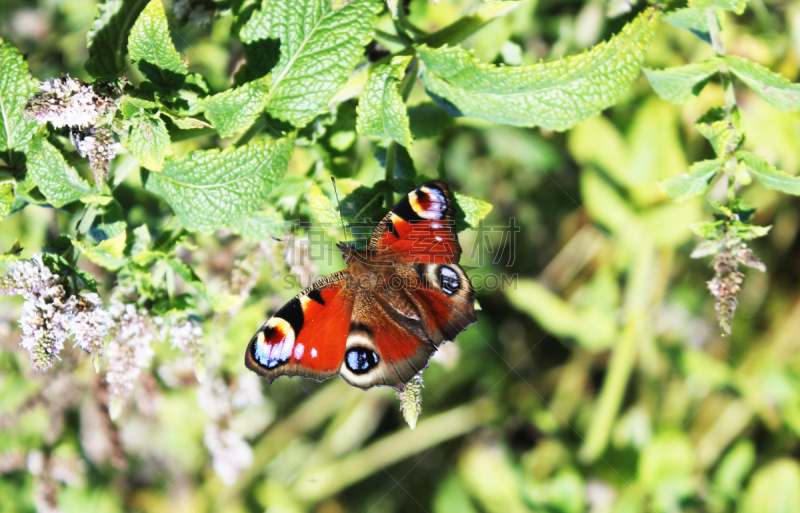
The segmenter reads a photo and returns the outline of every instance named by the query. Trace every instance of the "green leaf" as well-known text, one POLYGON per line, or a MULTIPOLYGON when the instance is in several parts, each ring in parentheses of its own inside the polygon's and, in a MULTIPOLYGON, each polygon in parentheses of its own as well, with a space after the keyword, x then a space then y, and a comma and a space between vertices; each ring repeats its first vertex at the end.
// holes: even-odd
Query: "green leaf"
MULTIPOLYGON (((639 460, 639 474, 638 478, 645 489, 649 491, 656 491, 661 487, 670 486, 675 489, 671 492, 682 495, 681 491, 686 485, 691 483, 691 476, 694 471, 695 459, 695 454, 692 444, 686 435, 680 432, 660 433, 651 443, 644 447, 639 460)), ((658 511, 665 511, 660 507, 658 511)))
POLYGON ((261 79, 256 80, 218 94, 202 99, 199 104, 205 112, 205 116, 219 133, 221 137, 229 137, 248 128, 264 110, 269 99, 269 83, 270 79, 269 75, 261 79))
POLYGON ((371 187, 361 185, 341 199, 339 208, 342 216, 348 223, 348 230, 358 245, 366 244, 378 222, 383 218, 387 210, 383 205, 385 196, 386 181, 380 180, 371 187))
POLYGON ((149 174, 145 188, 164 197, 188 229, 205 232, 229 226, 234 222, 247 216, 261 205, 272 188, 284 175, 294 144, 294 136, 277 140, 263 140, 237 148, 230 148, 220 152, 216 149, 195 151, 180 159, 168 159, 162 172, 149 174))
POLYGON ((121 232, 116 236, 105 240, 94 246, 88 244, 82 241, 73 240, 72 244, 93 263, 110 270, 117 270, 126 264, 127 260, 124 256, 127 235, 126 232, 121 232))
POLYGON ((411 146, 411 133, 409 129, 409 119, 404 100, 399 92, 398 87, 404 76, 406 68, 411 60, 411 56, 397 56, 389 63, 377 66, 371 73, 361 94, 357 108, 357 129, 360 134, 365 135, 376 136, 386 141, 393 140, 405 147, 411 146))
POLYGON ((141 225, 133 230, 134 239, 132 246, 131 253, 135 256, 147 249, 151 241, 151 236, 148 227, 145 225, 141 225))
MULTIPOLYGON (((714 488, 732 498, 737 496, 746 478, 750 472, 756 460, 756 452, 753 443, 747 439, 741 439, 733 448, 729 450, 720 463, 713 476, 713 480, 714 488)), ((723 386, 728 383, 728 380, 720 384, 723 386)))
POLYGON ((353 163, 358 157, 358 145, 356 144, 358 137, 356 130, 356 100, 351 100, 339 103, 328 118, 320 118, 319 126, 324 127, 324 133, 316 139, 316 147, 325 168, 337 177, 344 177, 351 176, 353 172, 353 163))
POLYGON ((690 224, 689 227, 692 232, 703 238, 707 239, 712 237, 716 232, 724 223, 724 221, 709 222, 699 222, 690 224))
POLYGON ((117 236, 127 231, 127 225, 122 207, 117 201, 113 199, 108 205, 99 207, 95 218, 89 230, 91 237, 100 242, 117 236))
POLYGON ((703 194, 706 190, 711 180, 719 171, 723 169, 725 162, 723 159, 716 159, 697 162, 690 167, 689 173, 683 174, 669 178, 660 182, 666 193, 673 199, 677 201, 682 201, 703 194))
POLYGON ((747 86, 769 103, 780 110, 789 112, 800 110, 800 84, 793 84, 786 78, 746 58, 735 56, 726 56, 725 59, 733 73, 739 77, 747 86))
POLYGON ((19 255, 23 249, 20 244, 18 239, 15 240, 11 247, 6 251, 0 254, 0 264, 12 263, 17 261, 19 255))
POLYGON ((747 0, 689 0, 689 7, 696 8, 706 8, 711 7, 713 8, 731 11, 740 16, 744 11, 747 4, 747 0))
POLYGON ((120 102, 120 110, 125 118, 129 119, 139 114, 143 114, 145 110, 153 109, 157 106, 154 102, 147 100, 130 96, 124 96, 120 102))
POLYGON ((677 27, 688 30, 707 43, 711 44, 710 33, 708 25, 708 16, 707 11, 703 8, 693 8, 689 7, 675 10, 668 13, 663 17, 665 21, 677 27))
POLYGON ((740 115, 738 108, 734 107, 730 113, 730 117, 727 116, 724 108, 712 108, 695 123, 695 128, 705 137, 710 141, 715 152, 720 157, 731 156, 737 149, 745 137, 741 126, 740 115))
POLYGON ((794 513, 800 510, 800 465, 794 460, 787 458, 781 458, 759 469, 751 479, 739 511, 743 513, 759 513, 763 512, 776 513, 794 513))
POLYGON ((540 126, 556 130, 563 130, 615 103, 616 99, 627 90, 638 74, 658 18, 658 12, 651 8, 646 10, 608 42, 599 44, 586 53, 550 62, 518 67, 498 66, 478 63, 469 51, 459 47, 437 49, 422 45, 417 50, 425 66, 423 77, 427 90, 434 100, 453 115, 474 117, 490 121, 521 126, 540 126))
POLYGON ((1 220, 10 214, 12 204, 14 200, 14 182, 5 182, 0 185, 0 220, 1 220))
MULTIPOLYGON (((415 188, 417 184, 417 176, 413 161, 406 147, 391 143, 395 145, 394 152, 394 170, 393 177, 388 180, 395 191, 401 194, 406 194, 415 188)), ((374 152, 374 155, 384 169, 386 168, 388 149, 382 146, 377 146, 374 152)))
POLYGON ((97 14, 90 30, 87 35, 87 48, 89 56, 83 67, 95 78, 115 78, 124 73, 127 64, 126 57, 128 49, 126 44, 132 26, 141 12, 147 4, 147 0, 108 0, 97 6, 97 14))
POLYGON ((339 218, 331 203, 330 199, 325 195, 317 184, 312 181, 310 192, 310 204, 316 218, 316 222, 326 226, 337 226, 339 223, 339 218))
POLYGON ((271 72, 270 99, 267 110, 270 115, 298 126, 304 126, 327 108, 329 102, 336 92, 345 82, 363 53, 363 47, 368 42, 375 13, 382 4, 376 0, 353 0, 336 9, 332 0, 264 0, 261 7, 241 30, 241 38, 244 44, 267 38, 280 40, 280 60, 271 72))
POLYGON ((265 77, 277 63, 280 57, 280 41, 276 39, 260 39, 244 45, 245 61, 234 75, 234 84, 240 85, 258 79, 265 77))
POLYGON ((476 228, 481 220, 486 217, 493 207, 491 204, 479 199, 454 192, 454 196, 456 204, 456 218, 457 224, 460 218, 471 227, 476 228))
POLYGON ((662 70, 653 70, 645 68, 644 71, 654 90, 660 97, 673 103, 684 103, 692 96, 698 95, 708 78, 713 74, 718 72, 720 61, 717 57, 683 66, 669 68, 662 70))
POLYGON ((256 241, 264 241, 281 235, 287 227, 287 223, 278 211, 271 210, 260 210, 253 212, 250 216, 233 222, 231 226, 234 231, 247 240, 256 241))
POLYGON ((478 513, 478 511, 472 503, 466 491, 457 476, 451 474, 445 478, 439 486, 433 499, 433 506, 432 511, 435 513, 478 513))
POLYGON ((800 178, 789 175, 776 169, 762 157, 747 151, 739 151, 735 153, 735 157, 745 164, 750 172, 767 188, 794 195, 800 195, 800 178))
POLYGON ((380 221, 387 212, 383 205, 385 181, 377 181, 371 188, 363 185, 358 187, 342 199, 340 207, 342 215, 346 220, 356 222, 371 222, 376 223, 380 221))
POLYGON ((61 152, 48 141, 40 136, 31 143, 26 152, 28 172, 49 203, 57 208, 77 200, 86 195, 92 194, 92 189, 65 160, 61 152))
POLYGON ((208 292, 205 285, 192 268, 181 260, 173 257, 166 259, 167 264, 185 281, 196 289, 211 305, 214 311, 227 311, 240 305, 244 299, 240 296, 225 294, 216 294, 208 292))
POLYGON ((27 64, 22 56, 14 46, 3 41, 0 45, 0 123, 0 151, 4 151, 23 147, 33 136, 38 124, 36 120, 27 118, 23 113, 28 97, 37 89, 29 73, 27 64))
POLYGON ((128 149, 140 162, 142 166, 152 171, 158 171, 164 168, 165 157, 172 154, 171 141, 165 123, 161 118, 143 114, 133 120, 136 124, 131 127, 131 131, 125 142, 128 149))
POLYGON ((410 123, 410 130, 413 138, 418 139, 435 137, 441 134, 448 128, 454 124, 453 118, 446 113, 443 109, 433 102, 424 102, 407 109, 410 123))
POLYGON ((128 42, 128 50, 131 60, 149 80, 160 87, 169 88, 176 88, 182 85, 188 72, 186 64, 173 45, 165 12, 161 0, 151 0, 140 14, 131 30, 128 42))
POLYGON ((205 128, 211 128, 211 125, 200 119, 195 118, 191 117, 183 117, 175 116, 166 112, 161 113, 167 115, 178 128, 182 130, 187 130, 205 128))

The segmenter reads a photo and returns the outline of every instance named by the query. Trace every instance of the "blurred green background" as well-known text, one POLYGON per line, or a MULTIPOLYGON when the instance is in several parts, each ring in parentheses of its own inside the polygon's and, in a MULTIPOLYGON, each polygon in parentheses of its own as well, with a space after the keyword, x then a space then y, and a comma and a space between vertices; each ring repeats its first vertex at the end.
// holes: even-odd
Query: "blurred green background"
MULTIPOLYGON (((755 224, 774 225, 769 234, 750 245, 767 265, 767 273, 748 270, 730 338, 720 336, 706 282, 714 275, 706 260, 689 259, 695 240, 687 225, 711 216, 700 198, 680 204, 669 201, 656 182, 686 171, 690 163, 714 156, 710 145, 691 126, 702 113, 724 101, 720 84, 709 84, 695 101, 678 107, 657 98, 643 75, 614 107, 564 133, 500 126, 464 118, 434 130, 423 115, 411 116, 415 142, 409 150, 418 171, 433 178, 443 165, 453 189, 495 205, 481 229, 462 232, 463 260, 478 285, 488 275, 507 276, 505 287, 478 287, 479 320, 433 361, 424 375, 423 408, 417 429, 408 430, 391 389, 357 390, 336 379, 323 383, 296 379, 254 383, 242 364, 243 349, 260 323, 299 290, 283 287, 290 269, 281 262, 282 245, 262 244, 259 280, 244 308, 231 318, 208 317, 204 340, 217 378, 200 386, 172 348, 157 345, 155 362, 122 417, 111 425, 92 395, 97 379, 86 357, 75 367, 44 375, 33 374, 18 343, 19 300, 5 299, 0 319, 0 512, 34 511, 43 492, 37 461, 48 457, 62 511, 235 512, 562 512, 799 512, 800 508, 800 327, 798 201, 755 184, 744 190, 744 200, 757 208, 755 224), (216 402, 233 405, 231 426, 253 449, 226 447, 213 463, 203 433, 218 415, 216 402), (511 219, 520 231, 504 237, 511 219), (225 469, 242 470, 224 483, 225 469), (238 404, 236 394, 252 394, 238 404)), ((631 16, 608 17, 622 2, 531 1, 464 41, 482 61, 518 65, 578 53, 616 33, 631 16)), ((97 8, 92 0, 1 1, 0 34, 26 54, 32 74, 41 80, 67 73, 85 79, 86 37, 97 8)), ((800 2, 753 1, 743 16, 723 18, 723 35, 729 54, 746 56, 796 81, 800 70, 800 2)), ((746 130, 746 147, 794 176, 800 169, 800 115, 778 112, 745 88, 736 91, 746 130)), ((230 35, 232 18, 224 15, 210 25, 174 24, 176 46, 217 91, 227 87, 244 50, 230 35)), ((53 210, 31 206, 1 222, 0 247, 4 252, 17 237, 29 255, 74 221, 53 210)), ((222 287, 237 259, 254 249, 228 233, 194 238, 190 258, 211 289, 222 287)), ((658 69, 712 56, 712 48, 689 32, 661 22, 645 63, 658 69)), ((323 157, 313 148, 297 148, 279 196, 302 218, 310 217, 308 182, 327 183, 327 172, 314 164, 323 157)), ((383 177, 371 143, 344 125, 341 139, 337 174, 368 185, 383 177)), ((453 22, 480 1, 412 1, 410 21, 430 32, 453 22)), ((116 195, 139 221, 165 219, 169 210, 148 195, 139 198, 139 174, 130 173, 116 195)), ((175 154, 220 144, 209 137, 176 143, 175 154)), ((419 86, 408 104, 423 114, 431 105, 419 86)), ((322 274, 344 266, 337 258, 305 265, 322 274)), ((102 280, 103 269, 86 266, 102 280)))

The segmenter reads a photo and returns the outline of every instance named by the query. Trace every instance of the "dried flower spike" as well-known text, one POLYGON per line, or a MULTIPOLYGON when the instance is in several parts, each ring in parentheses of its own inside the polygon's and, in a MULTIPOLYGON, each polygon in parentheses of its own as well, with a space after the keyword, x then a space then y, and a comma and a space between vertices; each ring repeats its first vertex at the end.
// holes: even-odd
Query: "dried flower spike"
POLYGON ((411 379, 405 386, 404 390, 397 393, 400 404, 400 408, 404 418, 411 429, 415 429, 418 418, 421 411, 421 390, 423 389, 421 372, 411 379))
POLYGON ((744 277, 743 273, 737 269, 740 264, 766 272, 766 267, 756 255, 746 245, 741 239, 736 238, 722 244, 722 247, 715 256, 713 263, 715 274, 714 278, 707 283, 708 288, 717 301, 715 307, 717 311, 718 321, 724 335, 731 335, 731 325, 738 303, 738 297, 744 277))

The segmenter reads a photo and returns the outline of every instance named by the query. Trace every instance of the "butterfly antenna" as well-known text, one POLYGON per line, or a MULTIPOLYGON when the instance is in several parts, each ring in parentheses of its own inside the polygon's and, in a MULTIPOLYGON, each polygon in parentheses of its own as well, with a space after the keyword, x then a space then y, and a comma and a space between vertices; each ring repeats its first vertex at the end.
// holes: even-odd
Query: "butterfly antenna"
POLYGON ((334 192, 337 202, 337 209, 339 213, 341 225, 344 233, 345 238, 345 242, 347 242, 347 231, 344 223, 342 214, 341 209, 341 205, 339 200, 338 193, 336 186, 335 177, 331 175, 331 181, 333 186, 334 192))

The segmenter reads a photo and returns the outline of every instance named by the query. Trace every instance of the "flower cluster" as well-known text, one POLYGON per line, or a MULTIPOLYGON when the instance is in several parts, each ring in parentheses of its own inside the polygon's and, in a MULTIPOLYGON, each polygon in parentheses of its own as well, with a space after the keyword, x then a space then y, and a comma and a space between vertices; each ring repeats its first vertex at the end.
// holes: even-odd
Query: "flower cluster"
POLYGON ((83 292, 78 297, 75 308, 74 316, 71 323, 71 329, 75 339, 82 349, 91 355, 95 369, 98 373, 103 352, 105 339, 113 325, 112 315, 103 306, 99 294, 83 292))
POLYGON ((83 292, 77 295, 70 295, 64 285, 64 278, 53 272, 44 262, 41 254, 35 254, 31 260, 18 260, 0 280, 0 293, 22 295, 25 300, 19 322, 22 329, 22 346, 29 352, 32 369, 43 372, 49 369, 63 348, 64 341, 72 334, 79 345, 92 356, 97 366, 102 355, 103 343, 111 326, 111 320, 97 293, 83 292))
POLYGON ((108 175, 110 165, 121 145, 115 141, 112 131, 106 127, 96 127, 89 130, 92 135, 88 135, 78 140, 76 145, 81 156, 88 157, 90 164, 90 168, 97 184, 102 184, 108 175))
POLYGON ((214 423, 209 423, 206 427, 204 435, 204 442, 212 457, 212 465, 216 473, 226 485, 232 485, 242 470, 252 464, 253 456, 251 448, 239 433, 229 430, 224 430, 214 423))
POLYGON ((193 367, 198 380, 202 382, 205 370, 204 363, 204 354, 202 342, 203 334, 202 327, 198 319, 192 316, 184 315, 177 315, 172 321, 171 325, 168 331, 172 346, 178 348, 186 354, 192 362, 193 367))
POLYGON ((104 125, 103 117, 116 110, 116 104, 111 96, 101 91, 105 87, 84 83, 80 79, 66 78, 51 79, 41 83, 39 92, 30 97, 26 106, 26 114, 42 123, 50 123, 56 128, 67 127, 71 128, 70 137, 80 155, 89 158, 91 170, 98 185, 102 184, 107 176, 110 163, 115 156, 119 146, 115 141, 112 131, 104 125))
POLYGON ((157 327, 161 322, 160 318, 150 316, 145 309, 137 309, 136 305, 116 303, 110 309, 116 325, 112 338, 109 342, 107 350, 109 367, 106 377, 109 395, 109 408, 112 419, 116 418, 121 412, 125 400, 130 396, 143 369, 149 368, 154 352, 150 344, 157 338, 157 327))
POLYGON ((34 478, 33 501, 37 511, 41 513, 58 513, 62 511, 57 504, 58 489, 56 483, 58 482, 69 485, 76 486, 82 481, 85 469, 82 461, 75 458, 58 458, 52 455, 47 456, 39 450, 35 449, 27 453, 26 464, 28 471, 34 478))
POLYGON ((116 106, 112 100, 106 96, 99 94, 92 85, 86 84, 82 80, 66 77, 51 79, 41 83, 39 92, 31 96, 26 107, 27 114, 42 123, 50 122, 55 128, 67 127, 80 129, 93 127, 100 119, 104 115, 116 106))
POLYGON ((263 400, 258 377, 249 373, 239 377, 234 387, 229 387, 222 379, 206 380, 197 391, 198 403, 211 420, 205 429, 204 442, 212 457, 212 467, 225 484, 232 485, 241 471, 251 465, 253 457, 251 448, 244 439, 243 435, 230 427, 237 413, 252 405, 261 403, 263 400))

